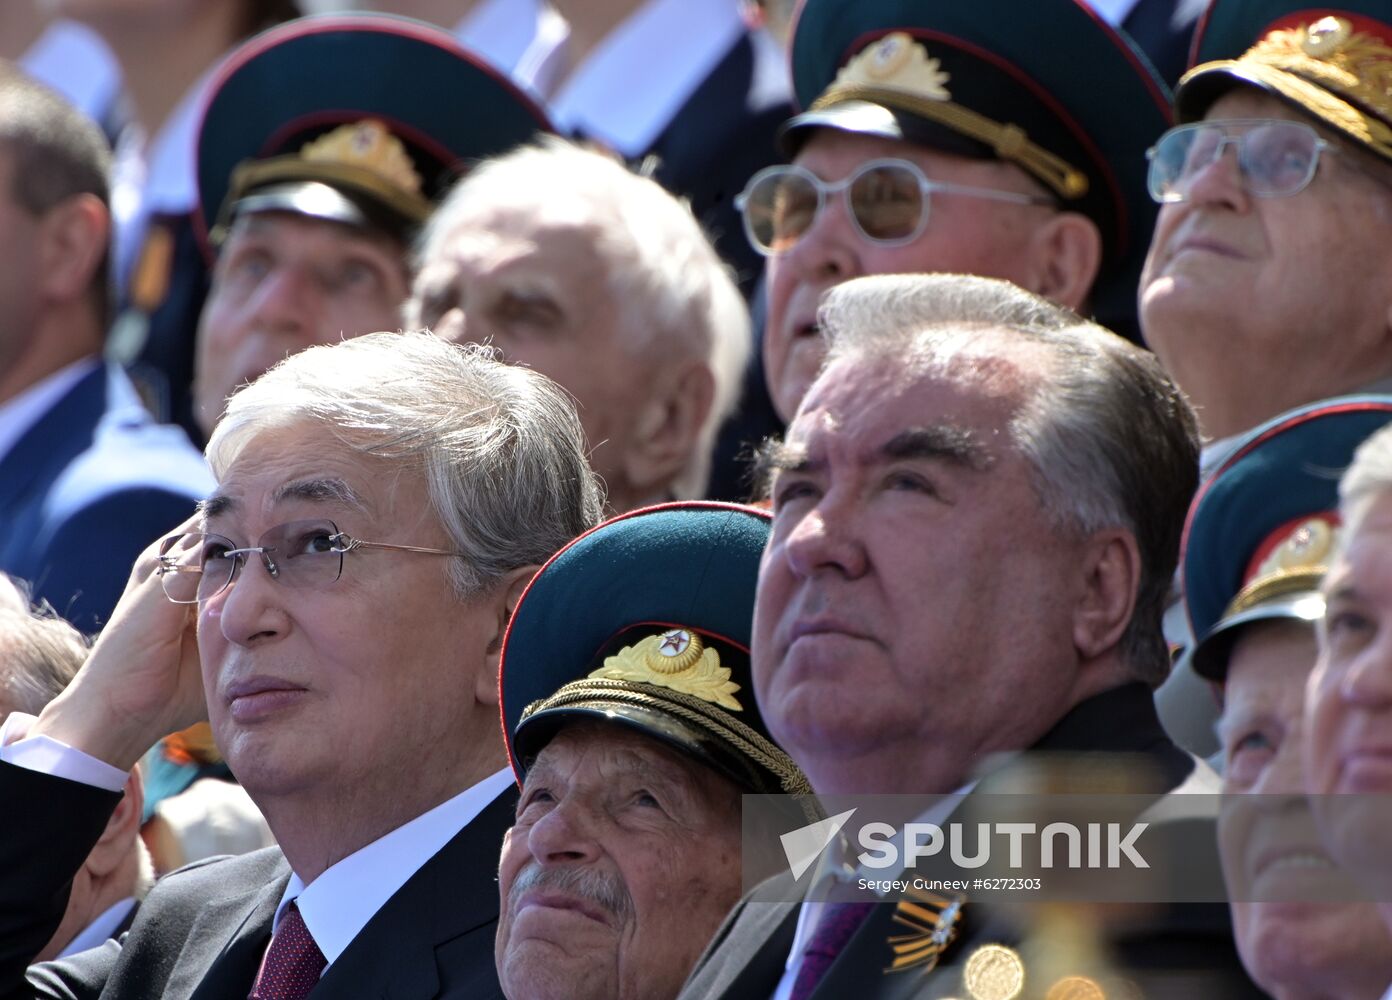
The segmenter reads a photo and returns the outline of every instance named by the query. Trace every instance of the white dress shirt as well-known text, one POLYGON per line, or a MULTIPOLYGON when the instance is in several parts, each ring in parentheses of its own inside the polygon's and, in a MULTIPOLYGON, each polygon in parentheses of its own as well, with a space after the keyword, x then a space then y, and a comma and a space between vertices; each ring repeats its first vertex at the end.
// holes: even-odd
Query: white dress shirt
MULTIPOLYGON (((387 900, 469 822, 505 790, 514 777, 506 767, 332 865, 308 885, 293 872, 280 901, 273 923, 274 932, 287 906, 296 899, 307 928, 327 960, 327 970, 387 900)), ((24 738, 35 717, 13 712, 0 729, 0 760, 113 791, 121 791, 128 773, 46 736, 24 738)))
POLYGON ((510 768, 504 768, 329 867, 308 886, 293 873, 278 907, 273 928, 277 928, 284 911, 293 900, 298 902, 299 911, 330 967, 379 909, 428 861, 514 781, 510 768))

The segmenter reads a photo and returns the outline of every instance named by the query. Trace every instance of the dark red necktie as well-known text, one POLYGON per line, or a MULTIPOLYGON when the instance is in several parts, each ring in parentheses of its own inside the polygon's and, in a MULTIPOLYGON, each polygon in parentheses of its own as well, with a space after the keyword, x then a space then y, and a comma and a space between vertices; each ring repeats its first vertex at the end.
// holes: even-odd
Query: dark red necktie
POLYGON ((318 982, 327 963, 326 959, 307 928, 296 904, 292 902, 286 910, 274 935, 248 1000, 303 1000, 318 982))
POLYGON ((790 1000, 807 1000, 837 957, 877 904, 873 902, 830 902, 825 904, 815 930, 803 953, 802 961, 795 978, 790 1000))

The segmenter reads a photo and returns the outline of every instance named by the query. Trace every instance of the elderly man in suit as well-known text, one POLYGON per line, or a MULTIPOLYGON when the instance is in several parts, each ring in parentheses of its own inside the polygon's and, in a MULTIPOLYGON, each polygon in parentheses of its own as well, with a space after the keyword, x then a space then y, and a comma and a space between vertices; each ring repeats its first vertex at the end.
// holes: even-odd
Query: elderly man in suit
POLYGON ((104 622, 121 593, 130 564, 149 539, 181 522, 213 483, 199 455, 178 428, 156 426, 123 373, 100 359, 108 317, 107 261, 110 226, 106 143, 98 128, 54 93, 10 69, 0 67, 0 241, 5 263, 0 279, 0 570, 29 581, 35 592, 83 631, 93 631, 104 622))
POLYGON ((599 499, 574 410, 558 387, 533 372, 499 363, 483 348, 454 346, 430 335, 382 333, 300 352, 236 395, 207 450, 219 485, 184 532, 149 548, 135 565, 126 595, 80 677, 13 743, 24 719, 12 716, 0 741, 0 798, 6 814, 29 817, 0 838, 7 876, 0 934, 0 993, 31 996, 186 997, 198 992, 267 997, 354 996, 405 992, 417 997, 498 995, 491 946, 498 911, 493 866, 514 805, 497 726, 497 659, 508 614, 536 565, 598 518, 599 499), (67 880, 110 813, 127 770, 157 737, 207 714, 220 749, 274 831, 280 847, 185 869, 159 882, 124 941, 33 972, 26 989, 21 971, 61 911, 67 880))
MULTIPOLYGON (((1125 756, 1139 791, 1218 787, 1213 772, 1169 741, 1156 718, 1150 690, 1170 669, 1160 618, 1177 558, 1181 526, 1197 477, 1197 441, 1192 413, 1151 355, 1070 312, 1000 280, 942 275, 861 277, 829 292, 819 317, 830 342, 828 361, 782 440, 766 449, 774 529, 760 571, 753 631, 753 684, 771 733, 806 773, 818 795, 897 794, 942 795, 971 788, 998 754, 1023 755, 1020 766, 1057 752, 1081 755, 1096 769, 1125 756)), ((934 917, 943 934, 926 953, 928 966, 894 973, 895 907, 868 900, 791 902, 798 892, 775 881, 780 901, 748 900, 736 910, 682 993, 689 998, 949 995, 982 946, 990 952, 1007 932, 975 899, 943 900, 934 917)), ((1230 939, 1192 923, 1162 969, 1151 967, 1146 989, 1162 996, 1181 977, 1216 971, 1209 995, 1240 996, 1226 979, 1236 965, 1230 939)), ((1158 919, 1118 927, 1110 954, 1128 968, 1164 945, 1168 927, 1158 919)), ((1191 916, 1226 920, 1224 907, 1191 916)))

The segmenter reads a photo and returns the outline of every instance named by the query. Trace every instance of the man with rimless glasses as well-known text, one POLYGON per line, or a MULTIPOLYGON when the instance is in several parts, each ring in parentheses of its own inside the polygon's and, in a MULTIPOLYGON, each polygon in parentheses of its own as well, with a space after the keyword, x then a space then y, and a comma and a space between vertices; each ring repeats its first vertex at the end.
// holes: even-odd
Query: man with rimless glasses
POLYGON ((1176 126, 1149 152, 1149 191, 1162 206, 1141 284, 1140 306, 1145 340, 1195 404, 1206 437, 1205 468, 1221 463, 1236 436, 1287 409, 1351 391, 1385 391, 1392 386, 1392 95, 1385 83, 1392 70, 1392 6, 1382 0, 1350 0, 1315 10, 1290 0, 1215 0, 1196 42, 1197 65, 1182 78, 1176 91, 1176 126))
POLYGON ((806 0, 792 40, 792 72, 801 113, 785 124, 781 141, 794 162, 756 173, 738 199, 748 238, 768 259, 768 315, 762 356, 772 399, 782 418, 790 420, 825 355, 817 319, 818 303, 826 289, 863 274, 945 271, 1004 278, 1066 306, 1083 310, 1121 333, 1134 333, 1136 280, 1155 210, 1146 195, 1144 151, 1169 124, 1167 89, 1129 41, 1075 0, 981 0, 971 3, 898 3, 891 0, 806 0))
POLYGON ((317 996, 499 996, 492 946, 497 918, 496 858, 514 807, 498 727, 497 663, 508 614, 537 565, 599 518, 600 502, 578 418, 562 390, 535 372, 502 364, 485 347, 453 345, 427 334, 376 334, 296 354, 233 397, 207 448, 217 487, 182 532, 150 547, 137 562, 124 596, 80 676, 36 719, 12 715, 0 732, 0 815, 27 818, 0 828, 0 995, 143 998, 217 995, 273 1000, 317 996), (227 764, 263 812, 280 847, 185 868, 158 883, 123 942, 23 973, 62 913, 67 881, 99 834, 129 768, 156 738, 207 717, 227 764))

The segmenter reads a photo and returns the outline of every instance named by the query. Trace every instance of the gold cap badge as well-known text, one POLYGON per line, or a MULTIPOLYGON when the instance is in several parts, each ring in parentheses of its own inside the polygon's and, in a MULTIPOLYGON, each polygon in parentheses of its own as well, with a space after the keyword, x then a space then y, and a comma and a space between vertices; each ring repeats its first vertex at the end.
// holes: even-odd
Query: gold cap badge
POLYGON ((1304 53, 1317 58, 1325 58, 1333 54, 1348 41, 1352 33, 1351 25, 1347 20, 1334 16, 1326 16, 1306 27, 1304 40, 1300 43, 1304 53))
POLYGON ((356 167, 370 172, 413 194, 421 194, 422 181, 401 141, 389 131, 383 123, 374 119, 367 119, 339 127, 304 145, 299 152, 299 158, 312 163, 325 163, 356 167))
POLYGON ((658 635, 650 636, 606 659, 601 667, 588 675, 592 679, 620 680, 660 686, 716 704, 733 711, 742 711, 742 704, 733 696, 741 686, 730 680, 731 670, 721 666, 716 649, 705 647, 697 634, 685 629, 671 629, 658 635))
POLYGON ((923 45, 904 32, 894 32, 883 37, 851 59, 840 71, 829 89, 834 90, 859 86, 872 86, 884 90, 894 90, 930 100, 947 101, 952 98, 946 86, 951 76, 941 68, 940 60, 930 56, 923 45))
MULTIPOLYGON (((422 224, 432 212, 434 205, 423 191, 423 183, 404 144, 381 121, 367 119, 340 126, 303 145, 297 152, 243 161, 234 168, 226 197, 208 237, 214 246, 223 240, 242 199, 274 185, 318 183, 342 192, 366 195, 399 216, 406 227, 422 224)), ((260 209, 288 207, 291 211, 305 212, 302 202, 290 205, 263 205, 260 209)), ((342 219, 357 222, 361 219, 342 219)))
POLYGON ((1386 156, 1392 157, 1392 95, 1392 35, 1384 37, 1357 28, 1347 19, 1333 15, 1321 17, 1308 24, 1273 28, 1235 62, 1213 64, 1223 66, 1250 66, 1256 68, 1262 80, 1313 113, 1386 156), (1286 75, 1285 79, 1268 75, 1273 71, 1286 75))
POLYGON ((1000 122, 954 101, 947 87, 951 75, 942 68, 940 60, 930 55, 924 45, 902 30, 883 36, 852 57, 808 110, 817 111, 843 102, 866 101, 907 112, 936 123, 991 148, 999 157, 1019 164, 1064 199, 1073 200, 1086 194, 1090 183, 1086 174, 1060 157, 1036 144, 1022 127, 1012 122, 1000 122))
POLYGON ((1256 569, 1250 569, 1244 585, 1225 611, 1225 618, 1270 600, 1291 594, 1315 589, 1326 571, 1340 535, 1340 527, 1326 517, 1313 517, 1282 529, 1260 547, 1253 561, 1256 569))
POLYGON ((678 626, 648 635, 605 658, 601 666, 580 679, 565 684, 549 697, 531 702, 521 711, 521 724, 539 714, 556 711, 636 708, 647 714, 658 713, 681 725, 698 729, 774 777, 782 793, 811 796, 811 786, 791 758, 765 736, 733 713, 744 712, 741 702, 733 696, 742 686, 731 680, 732 670, 721 664, 718 650, 707 645, 696 631, 678 626))

